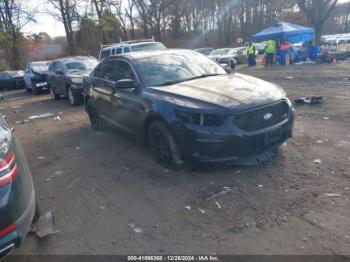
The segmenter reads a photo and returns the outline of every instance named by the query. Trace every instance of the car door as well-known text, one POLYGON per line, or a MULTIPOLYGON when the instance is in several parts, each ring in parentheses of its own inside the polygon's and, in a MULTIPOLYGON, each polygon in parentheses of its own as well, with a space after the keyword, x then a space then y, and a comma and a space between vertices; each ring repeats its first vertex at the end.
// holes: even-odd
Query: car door
POLYGON ((0 90, 4 89, 5 85, 4 86, 4 81, 3 77, 4 73, 0 72, 0 90))
POLYGON ((64 65, 62 61, 57 61, 55 68, 54 77, 55 75, 55 82, 56 92, 60 94, 65 94, 66 92, 65 74, 65 70, 64 65))
POLYGON ((54 61, 50 64, 49 69, 47 73, 47 80, 50 87, 55 87, 55 72, 57 61, 54 61))
POLYGON ((15 88, 16 86, 16 82, 14 78, 9 74, 5 72, 3 74, 3 82, 4 88, 10 89, 11 88, 15 88))
POLYGON ((108 60, 100 63, 93 72, 90 78, 91 87, 90 92, 90 96, 94 99, 97 113, 101 117, 109 122, 112 122, 112 110, 113 108, 111 104, 111 96, 113 93, 113 87, 114 89, 113 83, 111 80, 111 66, 108 60))
MULTIPOLYGON (((128 132, 136 135, 141 133, 142 125, 143 121, 142 121, 145 116, 145 110, 146 108, 142 99, 141 92, 141 88, 135 88, 121 89, 115 88, 113 93, 111 96, 111 104, 113 107, 113 120, 117 125, 123 129, 128 132)), ((112 61, 112 79, 116 87, 116 82, 120 80, 131 79, 138 83, 140 87, 136 72, 128 61, 120 59, 116 60, 112 61)))
POLYGON ((27 87, 31 88, 31 79, 32 75, 31 70, 31 65, 29 64, 27 64, 25 70, 23 78, 24 78, 25 83, 27 87))

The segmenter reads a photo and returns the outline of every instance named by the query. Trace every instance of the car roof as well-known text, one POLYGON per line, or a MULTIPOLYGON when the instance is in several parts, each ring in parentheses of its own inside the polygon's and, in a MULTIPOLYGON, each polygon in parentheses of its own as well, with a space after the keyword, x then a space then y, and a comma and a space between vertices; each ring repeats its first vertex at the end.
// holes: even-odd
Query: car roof
POLYGON ((51 63, 51 61, 34 61, 36 62, 32 62, 29 64, 33 64, 46 63, 51 63))
POLYGON ((112 49, 116 48, 129 47, 141 45, 146 44, 156 44, 161 42, 147 41, 141 41, 143 42, 131 43, 124 42, 109 46, 105 47, 102 47, 101 52, 103 49, 103 51, 112 49))
POLYGON ((122 58, 126 58, 130 60, 136 60, 144 58, 154 57, 159 56, 165 54, 179 54, 190 53, 199 54, 196 52, 191 50, 185 49, 165 49, 167 50, 148 51, 143 51, 133 52, 121 54, 113 55, 105 59, 122 58))
POLYGON ((55 60, 56 61, 62 61, 63 63, 76 61, 80 61, 92 59, 96 60, 96 58, 91 56, 75 56, 71 57, 67 57, 55 60))

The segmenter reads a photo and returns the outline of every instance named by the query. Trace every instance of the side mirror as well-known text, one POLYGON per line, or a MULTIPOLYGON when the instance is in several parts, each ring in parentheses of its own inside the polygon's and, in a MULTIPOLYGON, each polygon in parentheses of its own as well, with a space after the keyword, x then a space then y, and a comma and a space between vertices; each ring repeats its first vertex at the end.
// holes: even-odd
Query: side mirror
POLYGON ((56 73, 54 74, 60 75, 64 75, 63 71, 59 70, 58 70, 54 72, 56 73))
POLYGON ((231 74, 234 70, 234 66, 233 69, 230 65, 226 64, 220 64, 226 72, 227 74, 231 74))
POLYGON ((118 80, 115 85, 116 89, 129 89, 133 88, 133 89, 138 87, 138 83, 134 80, 130 79, 121 79, 123 80, 118 80))

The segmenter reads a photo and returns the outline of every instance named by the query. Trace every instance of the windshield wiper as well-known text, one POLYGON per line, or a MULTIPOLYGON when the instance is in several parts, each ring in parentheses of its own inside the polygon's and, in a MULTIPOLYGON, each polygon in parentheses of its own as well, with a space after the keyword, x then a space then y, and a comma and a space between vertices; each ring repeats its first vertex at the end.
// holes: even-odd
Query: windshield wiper
POLYGON ((178 83, 185 82, 197 79, 209 77, 214 76, 221 75, 223 74, 219 74, 215 73, 217 74, 204 74, 190 78, 180 80, 176 80, 168 81, 158 85, 154 85, 157 86, 164 86, 173 85, 178 83))

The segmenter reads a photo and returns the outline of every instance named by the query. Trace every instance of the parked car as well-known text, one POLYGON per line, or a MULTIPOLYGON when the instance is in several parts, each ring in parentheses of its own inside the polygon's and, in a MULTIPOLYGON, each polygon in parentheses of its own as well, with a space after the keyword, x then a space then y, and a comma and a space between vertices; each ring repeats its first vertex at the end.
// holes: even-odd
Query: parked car
POLYGON ((23 151, 14 134, 8 126, 2 115, 0 113, 0 260, 5 256, 10 254, 16 248, 20 246, 26 235, 30 227, 36 212, 36 201, 31 172, 28 166, 26 158, 23 151))
POLYGON ((3 71, 5 72, 0 72, 0 90, 5 89, 19 89, 24 88, 24 82, 23 75, 23 71, 3 71))
POLYGON ((207 56, 209 56, 209 54, 215 49, 210 47, 206 47, 204 48, 200 48, 193 50, 207 56))
POLYGON ((41 61, 39 62, 32 62, 27 64, 25 70, 23 78, 24 78, 26 89, 29 93, 31 90, 34 94, 38 94, 43 90, 47 90, 48 88, 46 76, 50 63, 52 62, 48 61, 41 61))
POLYGON ((236 47, 238 48, 234 48, 227 54, 230 56, 234 57, 237 64, 246 64, 247 62, 247 48, 245 47, 236 47))
POLYGON ((211 59, 215 61, 219 58, 223 56, 225 56, 233 49, 231 48, 222 48, 220 49, 216 49, 211 52, 208 57, 211 59))
POLYGON ((262 55, 266 52, 265 51, 266 44, 262 43, 254 43, 253 45, 255 46, 256 50, 256 55, 262 55))
POLYGON ((238 48, 229 48, 217 49, 210 53, 209 58, 221 64, 233 65, 242 64, 246 63, 247 60, 246 49, 245 47, 242 47, 238 48))
POLYGON ((142 52, 113 56, 102 61, 92 72, 86 83, 85 92, 85 107, 90 119, 92 127, 97 130, 101 130, 105 124, 110 124, 125 132, 135 136, 147 142, 156 161, 166 167, 179 167, 186 161, 205 162, 219 162, 235 160, 255 155, 279 146, 292 136, 294 117, 292 106, 285 93, 280 87, 256 78, 237 73, 228 75, 222 67, 210 59, 196 52, 187 50, 169 50, 154 52, 142 52))
POLYGON ((102 46, 100 51, 99 60, 103 60, 105 58, 113 55, 127 53, 131 52, 148 51, 161 50, 165 50, 166 48, 163 44, 159 42, 155 42, 154 39, 146 39, 142 40, 138 40, 128 41, 122 42, 117 44, 105 45, 102 46))
POLYGON ((83 103, 83 87, 84 77, 87 77, 94 68, 99 62, 93 57, 78 56, 76 57, 72 57, 54 60, 50 65, 47 75, 47 78, 51 96, 52 99, 55 100, 59 99, 63 96, 69 98, 69 102, 73 105, 78 105, 83 103))

